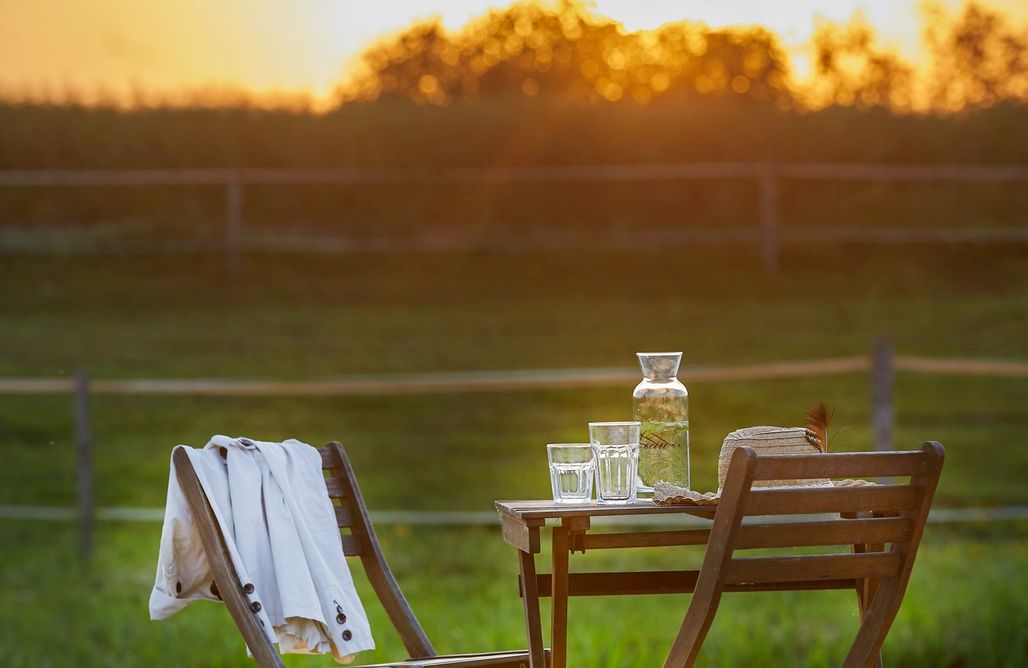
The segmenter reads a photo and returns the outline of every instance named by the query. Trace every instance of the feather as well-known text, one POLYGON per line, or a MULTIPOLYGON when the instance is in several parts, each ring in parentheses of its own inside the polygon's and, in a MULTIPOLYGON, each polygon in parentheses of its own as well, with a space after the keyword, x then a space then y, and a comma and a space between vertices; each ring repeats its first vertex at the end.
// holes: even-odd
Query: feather
POLYGON ((806 429, 813 434, 816 446, 822 452, 827 452, 828 444, 828 428, 834 415, 834 408, 830 414, 824 402, 819 402, 809 408, 806 414, 806 429))

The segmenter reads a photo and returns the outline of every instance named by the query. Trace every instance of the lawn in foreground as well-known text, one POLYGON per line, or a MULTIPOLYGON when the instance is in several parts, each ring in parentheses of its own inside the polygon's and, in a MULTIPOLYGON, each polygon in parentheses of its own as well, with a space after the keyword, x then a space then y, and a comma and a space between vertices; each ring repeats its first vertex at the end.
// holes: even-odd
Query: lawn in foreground
MULTIPOLYGON (((101 524, 93 568, 81 569, 75 559, 75 530, 72 524, 1 521, 0 526, 0 640, 5 666, 41 668, 48 666, 251 666, 226 610, 219 604, 199 602, 163 622, 149 622, 145 606, 152 583, 160 528, 157 524, 101 524)), ((889 666, 1021 666, 1027 660, 1028 626, 1021 597, 1028 584, 1023 555, 1028 545, 1028 527, 1008 524, 1000 527, 929 528, 903 607, 884 648, 889 666)), ((439 652, 516 648, 525 644, 513 549, 502 543, 498 528, 438 528, 390 526, 381 528, 385 551, 407 596, 439 652)), ((857 627, 854 593, 842 591, 726 595, 702 654, 701 666, 839 666, 857 627)), ((600 668, 659 666, 689 602, 686 596, 572 599, 569 656, 573 665, 600 668)), ((702 556, 696 548, 594 552, 573 558, 573 567, 648 570, 694 566, 702 556)), ((403 657, 405 653, 361 574, 357 584, 367 605, 380 649, 359 657, 362 663, 403 657)), ((294 666, 331 665, 325 658, 293 657, 286 662, 294 666)))

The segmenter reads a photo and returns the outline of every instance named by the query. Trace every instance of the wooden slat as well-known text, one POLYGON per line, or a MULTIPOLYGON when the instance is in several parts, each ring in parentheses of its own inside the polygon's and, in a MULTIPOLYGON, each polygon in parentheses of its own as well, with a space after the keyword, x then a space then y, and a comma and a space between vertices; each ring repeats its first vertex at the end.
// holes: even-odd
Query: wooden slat
POLYGON ((317 448, 322 459, 322 469, 328 469, 339 468, 340 464, 332 449, 328 447, 317 448))
POLYGON ((870 519, 834 520, 815 522, 779 523, 752 525, 743 525, 735 545, 737 549, 865 544, 899 543, 909 540, 913 526, 912 521, 904 518, 876 518, 870 519))
POLYGON ((363 553, 361 541, 357 536, 351 535, 340 535, 344 554, 347 556, 359 556, 363 553))
POLYGON ((757 462, 754 480, 789 480, 819 478, 859 478, 918 475, 927 469, 927 459, 921 451, 904 452, 859 453, 800 455, 785 455, 760 457, 757 462))
POLYGON ((354 512, 347 506, 333 506, 337 523, 340 528, 347 527, 352 527, 356 523, 354 512))
MULTIPOLYGON (((698 570, 676 571, 615 572, 575 573, 569 574, 569 595, 577 597, 588 596, 682 594, 693 593, 698 575, 698 570)), ((856 582, 852 577, 843 579, 782 582, 770 582, 755 584, 733 584, 725 587, 727 592, 755 591, 854 589, 856 582)), ((551 574, 541 574, 536 576, 539 596, 549 596, 552 586, 551 574)))
POLYGON ((602 549, 699 545, 705 545, 709 537, 709 530, 701 529, 694 530, 664 531, 594 534, 587 534, 582 538, 583 548, 588 549, 602 549))
POLYGON ((898 573, 901 562, 901 554, 892 552, 882 553, 822 555, 814 556, 764 557, 731 559, 725 578, 726 583, 740 584, 848 579, 891 576, 898 573))
POLYGON ((528 652, 524 650, 518 651, 469 654, 448 655, 429 658, 415 659, 409 659, 401 664, 394 663, 365 666, 364 668, 406 668, 443 668, 447 667, 460 668, 513 668, 527 666, 529 661, 528 652))
POLYGON ((532 521, 531 525, 527 522, 523 522, 508 516, 501 516, 501 528, 503 540, 507 543, 523 552, 534 554, 540 552, 540 540, 538 527, 542 522, 538 520, 532 521))
POLYGON ((326 478, 326 485, 329 498, 347 498, 348 496, 341 481, 335 478, 326 478))
POLYGON ((683 514, 712 519, 717 511, 717 504, 700 506, 686 505, 674 505, 666 506, 658 505, 648 499, 640 499, 633 503, 621 505, 604 505, 594 501, 573 505, 557 504, 548 500, 496 501, 495 506, 500 516, 508 516, 523 520, 566 519, 564 518, 586 517, 590 518, 603 517, 645 515, 683 514))
MULTIPOLYGON (((876 519, 832 520, 816 522, 779 522, 768 524, 743 525, 735 548, 785 547, 843 545, 858 543, 886 543, 903 542, 908 538, 911 527, 910 519, 876 519)), ((709 538, 709 530, 696 530, 656 531, 595 534, 585 534, 582 539, 584 549, 608 549, 705 545, 709 538)))
POLYGON ((769 515, 871 511, 908 510, 915 508, 919 502, 919 489, 912 485, 877 485, 862 487, 753 489, 744 510, 746 515, 769 515))

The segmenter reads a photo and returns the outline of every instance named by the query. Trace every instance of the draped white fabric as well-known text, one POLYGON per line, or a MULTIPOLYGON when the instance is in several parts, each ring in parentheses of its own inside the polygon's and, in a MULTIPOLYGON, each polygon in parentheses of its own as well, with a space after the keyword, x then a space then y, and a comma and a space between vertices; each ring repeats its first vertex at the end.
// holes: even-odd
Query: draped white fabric
MULTIPOLYGON (((331 653, 339 662, 349 661, 357 652, 375 648, 366 614, 357 595, 344 556, 332 505, 328 498, 318 450, 293 439, 278 443, 217 435, 202 450, 180 445, 187 453, 218 520, 231 560, 266 634, 285 653, 331 653)), ((149 603, 151 619, 164 619, 197 599, 220 600, 204 550, 172 464, 156 579, 149 603)))

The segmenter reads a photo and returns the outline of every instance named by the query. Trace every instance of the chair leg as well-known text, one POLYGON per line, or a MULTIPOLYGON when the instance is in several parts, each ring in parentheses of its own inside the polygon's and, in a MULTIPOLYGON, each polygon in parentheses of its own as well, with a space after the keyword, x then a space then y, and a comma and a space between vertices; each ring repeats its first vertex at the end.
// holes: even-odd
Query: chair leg
POLYGON ((722 591, 716 588, 709 596, 695 595, 691 603, 684 621, 674 642, 667 658, 664 663, 664 668, 690 668, 695 662, 717 611, 722 591))
POLYGON ((900 606, 903 593, 899 576, 893 576, 881 580, 867 609, 863 621, 844 663, 844 668, 866 668, 878 664, 882 645, 900 606))
MULTIPOLYGON (((875 595, 879 583, 878 579, 865 578, 858 581, 856 592, 861 623, 865 618, 869 607, 875 595)), ((884 545, 875 545, 853 544, 852 550, 854 554, 883 551, 884 545)), ((880 651, 869 660, 865 668, 884 668, 880 651)))

